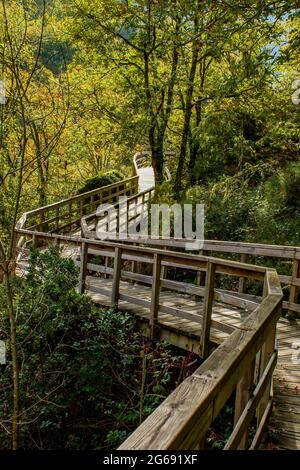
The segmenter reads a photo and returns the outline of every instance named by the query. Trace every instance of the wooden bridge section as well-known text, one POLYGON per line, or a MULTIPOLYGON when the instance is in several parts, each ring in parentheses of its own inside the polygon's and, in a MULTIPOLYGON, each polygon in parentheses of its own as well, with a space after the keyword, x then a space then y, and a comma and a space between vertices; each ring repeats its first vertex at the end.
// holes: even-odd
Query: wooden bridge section
POLYGON ((18 237, 19 269, 26 269, 29 246, 33 244, 43 249, 53 244, 61 245, 63 256, 71 256, 79 267, 80 275, 79 290, 88 294, 96 304, 115 306, 136 315, 141 328, 151 337, 163 337, 173 344, 200 354, 204 361, 198 370, 184 381, 122 445, 120 449, 192 449, 203 448, 206 433, 230 397, 235 396, 235 412, 231 434, 225 449, 258 448, 273 408, 269 430, 275 429, 279 446, 286 448, 299 448, 299 419, 300 413, 298 389, 300 382, 300 335, 297 317, 300 310, 298 299, 300 280, 299 266, 300 249, 291 247, 280 247, 228 242, 206 241, 200 253, 184 253, 182 242, 175 240, 164 240, 162 250, 160 241, 137 240, 130 242, 96 240, 96 207, 101 202, 115 205, 118 213, 118 197, 126 195, 129 199, 126 224, 138 219, 140 212, 151 196, 151 187, 138 194, 138 177, 133 177, 119 183, 86 193, 24 214, 16 226, 18 237), (282 288, 286 289, 289 285, 289 296, 284 301, 283 305, 294 317, 293 323, 280 318, 282 306, 282 288), (273 269, 257 264, 268 264, 273 258, 285 261, 285 273, 279 274, 273 269), (273 388, 272 377, 275 369, 275 382, 273 388), (291 267, 291 273, 287 275, 287 267, 291 267))

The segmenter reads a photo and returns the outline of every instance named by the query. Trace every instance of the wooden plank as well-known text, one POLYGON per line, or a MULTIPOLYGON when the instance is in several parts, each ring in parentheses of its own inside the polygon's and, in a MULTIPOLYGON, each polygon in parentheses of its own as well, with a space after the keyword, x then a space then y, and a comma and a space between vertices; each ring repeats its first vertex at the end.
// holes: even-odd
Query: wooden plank
POLYGON ((81 246, 80 262, 80 266, 79 287, 79 293, 84 293, 86 285, 87 266, 88 254, 88 247, 87 245, 84 241, 81 246))
MULTIPOLYGON (((268 364, 263 373, 260 379, 258 384, 255 389, 251 398, 248 402, 244 410, 235 426, 233 431, 226 444, 223 450, 233 450, 237 449, 239 444, 241 440, 244 436, 247 429, 252 419, 256 409, 259 404, 262 397, 265 392, 268 388, 272 375, 276 365, 277 355, 275 351, 269 360, 268 364)), ((265 406, 264 412, 266 408, 265 406)))
POLYGON ((210 331, 211 323, 212 309, 214 294, 214 286, 215 268, 215 264, 209 261, 207 270, 206 279, 205 294, 203 312, 202 327, 200 344, 201 352, 201 356, 204 360, 208 356, 209 350, 209 343, 210 331))
MULTIPOLYGON (((199 330, 201 327, 202 319, 202 315, 196 314, 189 311, 176 308, 165 305, 160 303, 159 306, 159 312, 163 312, 180 318, 192 321, 199 324, 199 330)), ((221 322, 211 319, 211 327, 218 329, 223 332, 230 334, 236 329, 231 326, 221 322)))
MULTIPOLYGON (((244 277, 240 277, 239 280, 239 287, 238 289, 239 293, 243 293, 245 292, 246 284, 246 278, 244 277)), ((241 255, 241 263, 247 263, 249 259, 249 256, 247 254, 243 253, 241 255)))
POLYGON ((149 300, 141 299, 137 297, 135 297, 131 295, 120 293, 119 295, 119 299, 126 302, 144 307, 148 308, 150 311, 151 305, 151 301, 149 300))
POLYGON ((152 291, 150 311, 150 318, 151 337, 153 338, 155 335, 155 327, 157 323, 158 319, 158 311, 159 299, 160 289, 161 267, 161 256, 155 253, 154 255, 153 264, 152 287, 152 291))
POLYGON ((122 252, 121 248, 117 247, 115 249, 114 264, 113 281, 112 285, 111 304, 116 307, 118 306, 119 292, 121 273, 121 262, 122 252))
MULTIPOLYGON (((245 375, 242 377, 237 386, 236 393, 235 406, 234 423, 234 427, 236 425, 250 399, 253 389, 254 381, 255 359, 246 371, 245 375)), ((237 447, 238 450, 244 450, 248 448, 248 443, 249 431, 248 426, 240 440, 239 444, 237 447)))

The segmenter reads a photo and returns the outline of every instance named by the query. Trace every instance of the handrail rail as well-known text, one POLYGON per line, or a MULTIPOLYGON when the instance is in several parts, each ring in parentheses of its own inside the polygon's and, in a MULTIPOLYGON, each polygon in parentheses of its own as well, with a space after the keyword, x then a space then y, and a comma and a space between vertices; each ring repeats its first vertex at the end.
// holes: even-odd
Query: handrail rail
MULTIPOLYGON (((39 214, 49 210, 52 210, 63 205, 67 205, 68 203, 83 200, 90 196, 96 195, 100 192, 103 192, 119 187, 119 186, 129 182, 136 182, 138 177, 134 176, 127 179, 108 185, 80 194, 76 195, 70 197, 45 206, 40 207, 27 212, 23 213, 19 220, 27 219, 27 217, 39 214)), ((18 220, 15 228, 21 228, 18 220)))
POLYGON ((271 409, 272 398, 270 395, 272 375, 276 362, 276 351, 274 354, 274 343, 276 324, 280 316, 282 293, 276 270, 266 270, 266 285, 267 295, 256 309, 243 323, 242 328, 234 331, 208 358, 193 374, 182 382, 165 400, 132 434, 119 448, 119 450, 152 450, 197 449, 202 447, 208 428, 220 412, 233 392, 237 388, 235 425, 232 434, 227 443, 225 449, 248 448, 248 436, 247 432, 251 420, 256 412, 258 424, 256 433, 252 442, 251 449, 258 447, 264 426, 268 416, 267 411, 271 409), (260 350, 260 379, 256 384, 253 375, 256 357, 260 350), (245 392, 249 393, 245 401, 245 392))
MULTIPOLYGON (((130 207, 131 202, 142 199, 141 206, 150 200, 152 194, 154 194, 154 187, 142 191, 127 198, 127 209, 130 207)), ((91 237, 96 238, 95 231, 90 231, 88 227, 88 221, 90 221, 97 218, 97 211, 82 217, 81 221, 82 235, 87 238, 91 237)), ((117 213, 117 220, 120 216, 120 203, 119 201, 111 205, 116 209, 117 213)), ((127 217, 126 224, 128 224, 129 211, 127 210, 127 217)))
POLYGON ((73 244, 81 248, 80 275, 80 292, 84 292, 88 266, 88 254, 91 249, 94 255, 114 257, 113 277, 111 293, 111 302, 117 306, 119 297, 124 300, 133 297, 119 293, 122 272, 121 259, 140 259, 153 265, 152 284, 152 298, 150 308, 150 320, 151 334, 154 335, 159 321, 158 310, 163 307, 159 302, 160 285, 164 285, 161 276, 162 265, 206 271, 207 277, 204 295, 204 307, 201 319, 201 355, 207 358, 210 328, 212 324, 212 301, 218 294, 214 286, 215 273, 247 277, 264 282, 265 296, 261 302, 233 333, 212 353, 194 374, 183 382, 121 446, 120 449, 195 449, 204 438, 206 431, 234 390, 237 390, 234 434, 228 444, 229 448, 247 448, 246 438, 250 420, 256 412, 258 417, 257 431, 252 446, 256 447, 260 440, 260 435, 268 416, 267 411, 271 409, 272 398, 270 394, 272 375, 276 361, 274 346, 276 323, 280 315, 282 300, 282 291, 276 271, 268 268, 230 260, 177 252, 149 247, 143 247, 109 241, 93 240, 76 236, 52 234, 24 229, 17 229, 18 233, 33 240, 33 244, 43 240, 49 242, 73 244), (254 362, 260 350, 257 381, 253 377, 254 362))
MULTIPOLYGON (((142 152, 138 152, 134 155, 133 160, 134 167, 135 171, 135 174, 138 174, 138 170, 144 167, 140 166, 139 165, 139 160, 141 160, 148 157, 151 157, 152 153, 151 151, 144 151, 142 152)), ((167 181, 171 181, 171 175, 169 169, 166 167, 164 167, 164 171, 167 181)), ((170 151, 166 151, 165 150, 164 155, 169 156, 175 156, 177 152, 170 151)), ((151 167, 151 166, 152 165, 148 166, 151 167)))
MULTIPOLYGON (((202 254, 209 253, 223 253, 229 255, 241 254, 241 261, 248 262, 251 257, 251 262, 256 262, 255 257, 265 257, 279 259, 286 259, 291 261, 291 274, 281 273, 281 267, 279 267, 279 278, 282 285, 288 287, 290 292, 289 299, 283 302, 283 308, 287 310, 292 317, 298 317, 300 313, 299 293, 300 291, 300 247, 284 245, 274 245, 243 242, 238 242, 214 240, 204 240, 203 244, 200 251, 202 254)), ((191 247, 195 240, 170 239, 166 238, 152 239, 146 236, 131 234, 126 240, 123 236, 123 243, 129 244, 131 243, 149 246, 162 246, 167 250, 182 249, 186 250, 187 241, 191 247)), ((82 227, 83 235, 89 238, 96 238, 95 230, 87 226, 86 220, 92 220, 95 214, 91 214, 82 220, 82 227)), ((246 278, 241 278, 239 284, 239 292, 243 298, 247 296, 246 291, 246 278)), ((139 203, 139 193, 130 198, 130 202, 135 200, 140 214, 142 210, 139 203)), ((260 301, 259 297, 252 296, 247 300, 256 301, 260 301)), ((129 226, 129 218, 127 213, 127 221, 126 225, 129 226)), ((118 204, 114 205, 117 209, 118 204)))
MULTIPOLYGON (((70 228, 73 226, 80 228, 80 221, 86 210, 89 209, 89 213, 94 208, 98 200, 102 202, 107 202, 114 201, 121 195, 134 195, 138 190, 138 176, 134 176, 127 179, 80 194, 24 213, 17 222, 15 227, 16 231, 26 228, 27 221, 31 219, 39 218, 38 222, 27 228, 35 229, 42 228, 47 228, 49 232, 57 232, 64 229, 70 228), (47 219, 45 217, 46 214, 53 215, 47 219), (51 231, 49 225, 55 226, 51 231)), ((17 248, 22 247, 23 239, 17 240, 17 248)))
MULTIPOLYGON (((184 253, 163 250, 163 249, 133 246, 129 244, 124 245, 123 243, 103 240, 93 240, 79 236, 63 235, 53 233, 33 231, 26 229, 16 229, 16 232, 27 237, 44 240, 52 240, 56 242, 69 242, 76 245, 80 245, 81 243, 85 243, 92 247, 98 248, 102 246, 106 248, 120 248, 125 252, 130 252, 141 253, 151 255, 156 254, 160 255, 164 258, 169 258, 174 260, 178 260, 182 263, 192 267, 201 267, 201 262, 210 260, 218 266, 227 266, 228 268, 237 269, 237 276, 242 269, 248 273, 250 277, 251 273, 257 273, 257 275, 252 277, 258 280, 263 280, 263 275, 267 270, 268 268, 260 266, 242 263, 236 261, 205 256, 196 255, 184 253)), ((218 271, 218 272, 226 274, 228 271, 218 271)))

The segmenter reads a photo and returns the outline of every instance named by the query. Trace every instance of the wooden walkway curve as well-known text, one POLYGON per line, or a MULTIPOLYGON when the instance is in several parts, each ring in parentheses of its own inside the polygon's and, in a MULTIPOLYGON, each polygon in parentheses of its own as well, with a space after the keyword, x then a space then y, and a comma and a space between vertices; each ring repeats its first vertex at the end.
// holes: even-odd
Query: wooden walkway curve
POLYGON ((147 334, 153 335, 158 332, 172 343, 198 353, 206 359, 197 372, 176 389, 120 448, 127 449, 149 448, 168 449, 195 449, 201 447, 205 432, 232 392, 236 391, 236 406, 233 432, 225 448, 258 448, 270 415, 269 433, 273 442, 283 449, 300 449, 300 327, 299 322, 300 248, 229 242, 206 241, 199 255, 182 253, 180 242, 164 243, 164 251, 152 244, 146 247, 143 241, 127 244, 95 241, 95 211, 98 204, 108 202, 117 205, 118 197, 126 195, 129 199, 128 218, 138 220, 139 210, 151 195, 151 187, 140 193, 138 175, 123 181, 23 214, 16 226, 19 253, 18 270, 26 270, 28 245, 33 244, 43 249, 54 243, 62 245, 64 256, 71 256, 77 263, 80 270, 80 292, 85 291, 95 302, 105 305, 117 305, 120 309, 134 313, 147 334), (291 274, 282 273, 257 265, 267 258, 285 260, 291 267, 291 274), (289 297, 284 299, 283 306, 293 318, 293 322, 279 317, 282 300, 281 286, 289 286, 289 297), (224 290, 219 281, 224 276, 238 278, 237 290, 233 291, 224 290), (194 273, 194 281, 177 281, 167 273, 173 272, 194 273), (255 296, 247 293, 247 283, 264 283, 264 291, 255 296), (256 415, 257 423, 256 433, 250 445, 248 441, 248 427, 256 415), (240 262, 225 260, 223 255, 240 255, 240 262), (170 408, 174 411, 163 426, 161 419, 169 415, 170 408), (278 357, 274 348, 275 328, 278 357), (142 275, 138 269, 142 264, 146 270, 142 275), (274 368, 273 401, 271 382, 274 368), (222 253, 222 259, 210 257, 222 253), (176 435, 169 432, 172 427, 177 430, 176 435))
POLYGON ((274 375, 274 404, 270 422, 269 430, 271 435, 280 448, 294 450, 300 450, 300 326, 299 322, 290 322, 284 319, 280 319, 277 326, 277 337, 278 359, 274 375))

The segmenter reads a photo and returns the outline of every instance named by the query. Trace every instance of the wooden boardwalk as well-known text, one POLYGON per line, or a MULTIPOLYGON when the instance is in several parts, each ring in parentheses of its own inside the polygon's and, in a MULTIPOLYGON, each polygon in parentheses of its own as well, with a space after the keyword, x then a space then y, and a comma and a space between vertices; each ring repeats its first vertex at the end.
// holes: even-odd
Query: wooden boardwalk
MULTIPOLYGON (((274 404, 269 426, 269 433, 272 440, 279 448, 300 451, 300 321, 290 322, 285 319, 280 319, 277 325, 277 338, 278 360, 274 374, 274 404)), ((158 312, 158 323, 161 333, 161 337, 166 339, 174 345, 199 354, 199 349, 203 308, 203 302, 202 298, 163 289, 160 295, 160 306, 158 312), (168 313, 168 309, 172 309, 172 314, 168 313), (176 309, 177 315, 173 315, 176 309)), ((120 310, 132 313, 139 319, 141 327, 146 331, 150 321, 150 307, 152 287, 128 281, 120 280, 120 300, 118 306, 120 310)), ((212 346, 217 346, 227 339, 235 329, 240 329, 243 319, 250 313, 243 309, 227 305, 220 302, 214 301, 212 315, 212 326, 210 330, 210 341, 212 346)), ((86 293, 94 303, 105 306, 111 306, 112 278, 86 276, 86 293)), ((65 247, 62 255, 76 259, 79 255, 79 247, 65 247)), ((19 266, 18 272, 19 276, 26 271, 28 260, 24 260, 19 266)))
POLYGON ((270 422, 269 431, 274 438, 275 444, 277 440, 279 448, 294 450, 300 450, 300 326, 299 321, 291 323, 288 320, 282 319, 278 322, 277 329, 278 360, 274 375, 274 404, 270 422))
MULTIPOLYGON (((133 313, 145 333, 152 335, 154 328, 159 327, 160 337, 166 338, 170 343, 199 354, 206 359, 197 372, 187 379, 168 398, 140 427, 136 436, 125 442, 123 449, 138 448, 178 449, 196 449, 211 421, 216 418, 229 397, 236 389, 238 406, 235 411, 234 430, 226 448, 247 448, 247 430, 255 413, 260 416, 251 448, 258 448, 271 407, 270 386, 273 370, 276 364, 273 385, 274 403, 269 426, 272 441, 283 449, 300 450, 300 328, 299 319, 292 322, 279 318, 283 286, 289 288, 289 298, 283 302, 283 308, 296 318, 300 312, 299 296, 300 280, 300 248, 206 240, 200 255, 193 256, 183 253, 177 242, 168 250, 153 249, 110 242, 102 245, 91 232, 85 233, 84 217, 92 221, 98 201, 115 204, 119 196, 128 196, 135 209, 146 200, 146 194, 139 193, 137 186, 145 181, 135 177, 23 214, 15 227, 19 237, 17 246, 21 254, 29 242, 43 249, 56 242, 64 246, 63 255, 74 259, 80 270, 80 292, 86 292, 95 303, 105 306, 117 303, 120 310, 133 313), (259 266, 261 257, 286 259, 292 269, 289 275, 259 266), (239 278, 238 291, 224 291, 216 285, 219 274, 239 278), (249 280, 264 282, 265 298, 248 295, 246 285, 249 280), (181 283, 173 281, 163 274, 169 268, 181 271, 181 283), (212 258, 217 252, 241 256, 241 263, 220 258, 212 258), (195 280, 192 285, 182 275, 194 270, 195 280), (253 365, 256 361, 260 381, 253 382, 253 365), (134 268, 140 263, 148 265, 148 270, 140 274, 134 268), (277 340, 278 362, 274 350, 275 327, 277 340), (202 283, 202 274, 207 284, 202 283), (61 236, 63 232, 73 234, 61 236), (100 262, 92 261, 95 256, 100 262), (210 351, 205 349, 209 342, 210 351)), ((26 269, 28 260, 26 255, 18 259, 17 272, 20 276, 26 269)), ((127 217, 133 216, 130 204, 127 217)))
MULTIPOLYGON (((203 303, 202 299, 196 300, 187 295, 175 293, 167 290, 163 290, 160 295, 160 306, 158 312, 158 326, 162 328, 163 333, 163 337, 169 340, 172 344, 194 352, 199 353, 201 326, 203 307, 203 303), (178 316, 174 316, 174 309, 171 314, 167 312, 175 308, 178 316)), ((140 319, 149 324, 150 319, 150 312, 147 304, 151 304, 151 286, 135 285, 125 281, 120 281, 120 300, 118 306, 120 310, 132 313, 140 319), (129 300, 129 296, 134 297, 134 302, 129 300), (136 303, 140 301, 140 305, 136 303)), ((212 318, 212 327, 210 333, 210 341, 215 345, 219 345, 237 328, 241 327, 241 321, 244 315, 244 311, 240 309, 217 302, 214 303, 212 318)), ((88 276, 87 280, 86 293, 95 303, 107 306, 111 306, 110 295, 112 288, 112 280, 88 276)))
MULTIPOLYGON (((274 375, 274 402, 269 429, 270 434, 274 441, 281 449, 300 450, 300 325, 296 322, 291 323, 285 319, 281 319, 277 325, 277 338, 278 360, 274 375)), ((166 290, 161 293, 161 304, 167 307, 175 308, 186 315, 191 313, 191 320, 174 316, 159 310, 158 320, 164 336, 173 344, 197 352, 200 339, 200 327, 199 322, 202 316, 203 306, 202 300, 193 300, 190 296, 180 295, 166 290), (193 314, 199 316, 199 320, 192 318, 193 314), (183 336, 186 340, 184 343, 183 336)), ((210 338, 211 343, 215 345, 221 344, 229 336, 233 330, 241 328, 241 321, 245 316, 245 312, 241 309, 226 305, 219 302, 214 302, 212 318, 216 323, 211 329, 210 338)), ((103 305, 110 306, 110 294, 112 287, 111 279, 96 278, 89 275, 87 279, 87 293, 95 303, 103 305), (104 293, 96 292, 100 290, 104 293)), ((151 302, 151 288, 147 286, 135 285, 121 280, 120 289, 120 295, 121 299, 129 293, 136 298, 140 298, 144 302, 151 302)), ((119 308, 124 311, 130 312, 146 322, 150 320, 149 308, 137 305, 122 299, 119 303, 119 308)))

